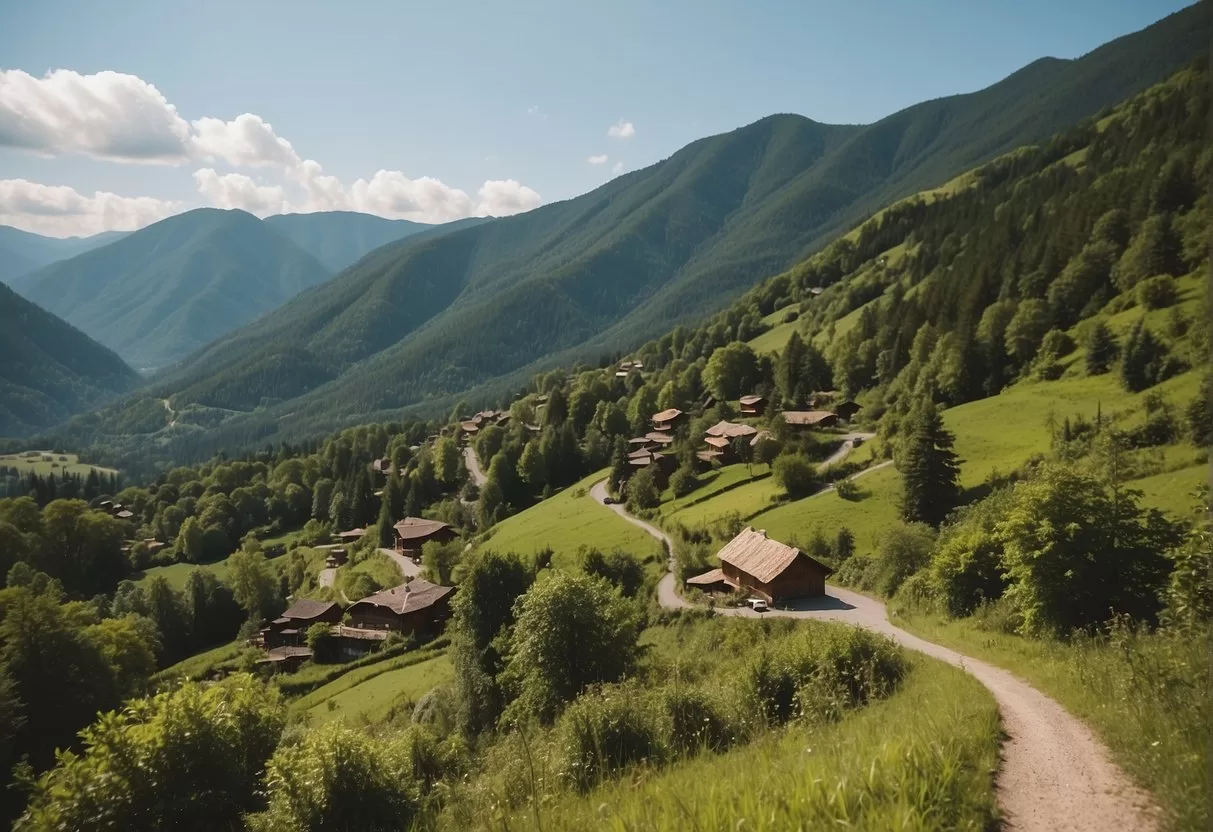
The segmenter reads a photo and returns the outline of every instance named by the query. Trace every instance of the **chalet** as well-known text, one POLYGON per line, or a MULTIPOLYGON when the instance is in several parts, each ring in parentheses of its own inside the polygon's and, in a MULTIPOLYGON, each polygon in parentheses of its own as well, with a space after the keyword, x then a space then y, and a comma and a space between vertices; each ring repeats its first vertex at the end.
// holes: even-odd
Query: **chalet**
POLYGON ((836 404, 833 408, 834 413, 838 416, 840 420, 850 422, 861 409, 862 411, 862 406, 851 400, 847 400, 836 404))
POLYGON ((666 433, 671 431, 686 418, 686 413, 676 408, 672 408, 655 413, 651 418, 651 423, 654 431, 666 433))
POLYGON ((785 411, 781 414, 785 422, 789 427, 800 428, 823 428, 836 426, 838 422, 838 416, 831 411, 821 410, 814 410, 810 411, 785 411))
POLYGON ((343 565, 347 562, 348 558, 346 550, 341 547, 330 549, 326 558, 326 568, 334 569, 343 565))
POLYGON ((635 437, 628 440, 628 445, 629 451, 645 450, 656 449, 656 444, 647 436, 635 437))
POLYGON ((664 488, 668 481, 668 478, 676 468, 678 463, 677 457, 650 450, 639 450, 628 454, 628 465, 632 472, 651 467, 653 471, 653 476, 658 488, 664 488))
POLYGON ((467 437, 477 435, 480 429, 480 424, 472 420, 460 422, 460 427, 461 435, 466 438, 467 437))
POLYGON ((666 433, 654 431, 646 434, 645 438, 656 446, 662 448, 669 446, 675 441, 673 436, 666 433))
POLYGON ((425 543, 433 541, 448 542, 458 537, 456 531, 446 523, 438 521, 412 517, 406 517, 394 525, 396 551, 416 557, 425 543))
POLYGON ((744 589, 771 602, 807 597, 820 596, 825 593, 825 580, 832 570, 798 549, 768 538, 765 531, 746 527, 717 554, 721 564, 720 568, 688 580, 688 584, 700 588, 710 588, 722 585, 736 589, 744 589))
POLYGON ((740 412, 743 417, 761 417, 765 412, 767 404, 766 397, 759 395, 747 395, 740 398, 739 402, 740 408, 740 412))
POLYGON ((335 534, 334 536, 339 542, 349 544, 360 539, 366 535, 366 529, 361 527, 357 527, 352 529, 335 534))
POLYGON ((723 420, 705 430, 706 437, 711 437, 724 438, 730 440, 741 437, 748 437, 757 434, 757 428, 749 425, 734 423, 723 420))
POLYGON ((299 599, 278 618, 270 622, 261 631, 263 645, 268 649, 286 646, 302 646, 305 642, 308 628, 317 623, 337 624, 341 621, 342 611, 339 605, 334 602, 327 602, 308 599, 299 599))
POLYGON ((420 578, 415 578, 406 584, 379 592, 355 602, 348 609, 351 628, 357 630, 374 630, 404 633, 432 634, 440 631, 449 615, 449 599, 455 588, 436 585, 420 578))

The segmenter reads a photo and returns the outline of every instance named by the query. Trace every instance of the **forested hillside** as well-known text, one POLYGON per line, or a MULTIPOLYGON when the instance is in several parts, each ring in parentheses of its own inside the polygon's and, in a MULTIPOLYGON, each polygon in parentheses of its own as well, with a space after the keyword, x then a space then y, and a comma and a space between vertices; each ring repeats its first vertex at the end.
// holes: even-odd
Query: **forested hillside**
POLYGON ((6 286, 0 283, 0 437, 22 436, 54 425, 83 410, 98 406, 117 395, 133 389, 138 382, 138 375, 116 355, 57 317, 20 297, 6 286))
POLYGON ((55 238, 47 237, 7 226, 0 226, 0 281, 9 284, 21 276, 51 263, 66 259, 110 243, 125 236, 125 232, 105 232, 88 237, 55 238))
POLYGON ((281 233, 246 212, 199 209, 165 219, 103 247, 32 272, 15 281, 14 288, 29 299, 59 315, 122 355, 133 366, 144 371, 158 369, 178 360, 229 331, 278 306, 302 290, 326 279, 331 273, 314 258, 281 233))
MULTIPOLYGON (((298 436, 408 408, 446 409, 460 393, 481 400, 517 385, 537 369, 601 356, 719 308, 758 279, 782 269, 855 220, 897 197, 936 185, 993 155, 1042 138, 1155 82, 1206 48, 1211 5, 1207 1, 1074 61, 1042 60, 984 91, 925 103, 866 127, 822 125, 797 116, 774 116, 731 133, 698 141, 656 166, 626 175, 582 197, 431 240, 405 241, 382 249, 347 272, 211 346, 155 387, 152 395, 171 399, 176 407, 207 407, 225 424, 207 435, 159 436, 172 451, 193 455, 273 437, 298 436)), ((114 412, 71 429, 76 437, 123 432, 130 413, 114 412)))

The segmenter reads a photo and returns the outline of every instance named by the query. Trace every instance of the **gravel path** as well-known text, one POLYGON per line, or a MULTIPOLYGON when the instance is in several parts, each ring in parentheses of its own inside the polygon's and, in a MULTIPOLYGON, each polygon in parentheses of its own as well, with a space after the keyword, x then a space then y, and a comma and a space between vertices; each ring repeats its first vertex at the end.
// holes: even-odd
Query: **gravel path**
MULTIPOLYGON (((920 638, 889 623, 885 606, 877 600, 829 585, 826 596, 797 603, 790 608, 758 613, 746 608, 717 609, 717 613, 742 617, 780 616, 838 621, 882 633, 905 647, 939 659, 969 672, 989 689, 998 704, 1006 737, 1002 746, 1002 761, 996 786, 1005 829, 1027 832, 1088 832, 1158 830, 1158 814, 1148 795, 1129 781, 1091 730, 1057 703, 1007 671, 920 638)), ((674 574, 668 571, 658 585, 659 602, 668 609, 692 606, 677 593, 674 574)), ((627 513, 621 505, 608 505, 610 509, 663 542, 672 554, 672 541, 663 531, 627 513)), ((606 489, 604 480, 591 488, 590 496, 602 504, 606 489)))
POLYGON ((421 570, 420 564, 390 548, 381 547, 377 550, 386 555, 394 561, 407 581, 417 577, 421 570))
POLYGON ((488 479, 481 467, 478 458, 473 447, 469 445, 465 447, 463 452, 466 466, 474 484, 480 489, 488 479))

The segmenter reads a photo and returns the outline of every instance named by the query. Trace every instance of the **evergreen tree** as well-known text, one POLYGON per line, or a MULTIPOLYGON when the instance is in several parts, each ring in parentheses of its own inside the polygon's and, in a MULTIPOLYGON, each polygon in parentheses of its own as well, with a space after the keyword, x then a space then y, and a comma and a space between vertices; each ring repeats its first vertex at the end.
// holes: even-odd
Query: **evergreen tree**
POLYGON ((937 527, 956 504, 959 494, 959 460, 953 451, 954 437, 944 426, 937 407, 924 401, 910 416, 907 432, 897 463, 903 478, 903 492, 901 515, 907 522, 923 522, 937 527))
POLYGON ((1116 359, 1118 348, 1115 338, 1107 324, 1102 320, 1096 320, 1089 334, 1086 357, 1086 368, 1089 375, 1096 375, 1106 373, 1116 359))
POLYGON ((1140 318, 1135 324, 1128 337, 1125 344, 1121 369, 1121 380, 1127 391, 1138 392, 1148 388, 1164 380, 1169 370, 1168 354, 1166 348, 1145 325, 1144 318, 1140 318))

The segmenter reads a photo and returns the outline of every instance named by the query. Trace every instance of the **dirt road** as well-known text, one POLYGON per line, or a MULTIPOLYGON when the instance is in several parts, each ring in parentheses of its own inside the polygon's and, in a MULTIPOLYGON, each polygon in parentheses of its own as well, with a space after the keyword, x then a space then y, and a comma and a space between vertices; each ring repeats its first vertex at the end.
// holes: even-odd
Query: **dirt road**
MULTIPOLYGON (((882 633, 903 646, 965 669, 990 690, 998 704, 1006 737, 1002 749, 1002 763, 997 779, 998 802, 1005 821, 1003 828, 1025 832, 1085 832, 1158 830, 1158 813, 1147 794, 1133 785, 1112 761, 1105 747, 1084 723, 1070 715, 1057 703, 1007 671, 920 638, 891 624, 883 603, 838 587, 827 586, 827 596, 798 604, 793 608, 760 613, 747 609, 718 609, 717 613, 743 617, 780 616, 838 621, 882 633)), ((668 572, 658 585, 659 602, 666 608, 685 608, 691 606, 677 592, 674 573, 668 572)), ((672 551, 672 541, 663 531, 627 513, 621 505, 605 506, 660 540, 672 551)), ((593 486, 589 495, 601 503, 606 495, 605 480, 593 486)))
POLYGON ((479 461, 474 449, 470 445, 464 448, 464 454, 465 464, 473 483, 480 489, 488 479, 481 467, 479 461))

